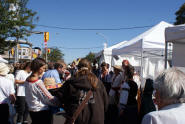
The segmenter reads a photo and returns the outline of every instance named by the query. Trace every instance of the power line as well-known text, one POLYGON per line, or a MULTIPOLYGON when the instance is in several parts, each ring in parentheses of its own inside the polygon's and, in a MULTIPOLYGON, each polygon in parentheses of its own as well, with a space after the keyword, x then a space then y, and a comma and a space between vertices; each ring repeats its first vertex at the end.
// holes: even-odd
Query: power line
POLYGON ((152 27, 155 25, 141 26, 129 27, 115 28, 72 28, 66 27, 52 26, 45 25, 35 24, 36 26, 48 28, 58 29, 67 30, 86 30, 90 31, 97 30, 125 30, 132 29, 136 29, 145 28, 152 27))
MULTIPOLYGON (((85 47, 81 48, 75 47, 71 48, 73 47, 59 47, 57 48, 68 49, 98 49, 103 47, 101 46, 98 46, 94 47, 85 47)), ((54 47, 58 47, 56 46, 51 46, 51 48, 54 47)))

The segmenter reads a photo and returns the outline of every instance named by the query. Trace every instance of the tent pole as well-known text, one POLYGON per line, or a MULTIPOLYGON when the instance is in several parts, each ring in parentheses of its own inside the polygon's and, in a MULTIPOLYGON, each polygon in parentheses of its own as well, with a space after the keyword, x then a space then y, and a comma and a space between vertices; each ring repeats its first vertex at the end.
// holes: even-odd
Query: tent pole
POLYGON ((111 54, 111 68, 113 65, 113 56, 111 54))
POLYGON ((141 49, 141 83, 143 83, 143 39, 141 45, 142 46, 141 49))
POLYGON ((165 45, 165 69, 167 69, 167 63, 168 51, 168 42, 166 40, 165 45))
POLYGON ((112 71, 113 69, 112 70, 113 62, 113 56, 111 54, 111 67, 110 65, 111 69, 112 71))

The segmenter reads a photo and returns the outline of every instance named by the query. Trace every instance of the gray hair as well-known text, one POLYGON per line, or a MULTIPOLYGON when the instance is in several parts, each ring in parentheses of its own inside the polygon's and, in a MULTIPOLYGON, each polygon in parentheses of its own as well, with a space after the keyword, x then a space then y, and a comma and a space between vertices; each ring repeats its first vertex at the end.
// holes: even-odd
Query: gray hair
POLYGON ((176 68, 174 67, 169 69, 168 69, 164 71, 160 74, 158 76, 155 81, 154 85, 154 89, 158 90, 160 94, 161 99, 164 101, 169 101, 173 103, 185 102, 185 73, 184 73, 176 68))

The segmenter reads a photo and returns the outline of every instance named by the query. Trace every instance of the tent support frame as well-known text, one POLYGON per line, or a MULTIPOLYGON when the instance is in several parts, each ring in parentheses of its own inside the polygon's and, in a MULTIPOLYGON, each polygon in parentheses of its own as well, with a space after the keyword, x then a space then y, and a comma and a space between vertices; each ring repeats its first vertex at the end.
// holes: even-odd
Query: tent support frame
POLYGON ((143 83, 143 39, 141 42, 141 83, 143 83))
POLYGON ((166 41, 165 44, 165 69, 167 69, 167 64, 168 52, 168 41, 166 41))

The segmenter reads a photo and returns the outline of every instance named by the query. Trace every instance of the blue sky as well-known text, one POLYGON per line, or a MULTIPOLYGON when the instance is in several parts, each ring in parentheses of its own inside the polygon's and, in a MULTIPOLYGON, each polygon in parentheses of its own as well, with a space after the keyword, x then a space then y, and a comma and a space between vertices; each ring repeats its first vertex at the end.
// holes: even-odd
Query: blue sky
MULTIPOLYGON (((37 16, 39 16, 39 20, 36 24, 51 26, 56 26, 64 28, 80 28, 84 29, 89 28, 94 29, 115 28, 119 28, 141 26, 155 25, 161 21, 165 21, 171 23, 175 21, 175 13, 184 2, 183 0, 29 0, 28 8, 32 9, 37 12, 37 16)), ((37 26, 34 30, 37 31, 48 31, 50 34, 50 38, 48 42, 48 47, 56 46, 60 48, 65 55, 64 60, 68 63, 79 57, 83 57, 90 52, 97 52, 103 49, 103 44, 106 40, 101 36, 96 34, 97 32, 103 34, 108 40, 108 46, 110 46, 125 40, 129 40, 150 28, 131 29, 123 30, 89 30, 91 31, 83 30, 67 30, 57 29, 42 27, 37 26), (65 49, 68 48, 89 48, 92 47, 100 47, 102 48, 90 49, 65 49)), ((43 47, 43 35, 38 35, 34 34, 27 39, 35 46, 43 47)))

